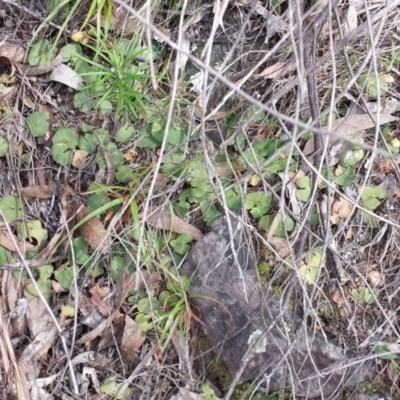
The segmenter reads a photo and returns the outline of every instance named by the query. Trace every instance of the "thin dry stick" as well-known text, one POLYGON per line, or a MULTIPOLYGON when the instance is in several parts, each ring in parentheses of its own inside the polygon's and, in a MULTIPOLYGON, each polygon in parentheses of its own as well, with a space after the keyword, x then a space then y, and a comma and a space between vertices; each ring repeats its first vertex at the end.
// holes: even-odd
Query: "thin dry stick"
POLYGON ((18 397, 18 400, 30 400, 31 398, 29 391, 28 383, 24 374, 17 362, 14 352, 12 344, 10 338, 7 325, 4 320, 2 312, 0 310, 0 346, 2 357, 2 362, 4 366, 3 377, 4 375, 13 376, 14 383, 18 397))
POLYGON ((144 368, 148 363, 153 355, 156 353, 157 347, 158 346, 154 345, 133 371, 131 374, 120 387, 116 394, 115 393, 115 398, 120 398, 118 397, 124 393, 124 392, 128 387, 144 368))
MULTIPOLYGON (((32 11, 28 8, 20 4, 16 1, 10 0, 2 0, 1 2, 8 5, 12 7, 14 7, 23 12, 42 22, 46 19, 42 17, 42 16, 32 11)), ((59 30, 62 30, 61 26, 49 21, 48 23, 49 25, 54 27, 59 30)), ((65 32, 69 35, 71 35, 71 33, 68 29, 64 28, 64 32, 65 32)))

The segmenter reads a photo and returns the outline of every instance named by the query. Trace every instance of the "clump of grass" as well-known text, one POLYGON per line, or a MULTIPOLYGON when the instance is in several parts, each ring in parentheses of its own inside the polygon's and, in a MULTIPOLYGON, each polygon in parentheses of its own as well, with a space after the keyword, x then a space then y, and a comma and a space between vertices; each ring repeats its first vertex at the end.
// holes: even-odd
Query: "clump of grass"
POLYGON ((95 108, 103 107, 106 102, 115 110, 115 115, 123 115, 138 117, 139 113, 144 112, 145 106, 150 100, 144 92, 146 86, 150 75, 146 73, 148 66, 148 62, 142 57, 147 49, 139 47, 139 38, 135 38, 132 42, 125 39, 114 40, 114 43, 109 43, 104 39, 100 37, 97 40, 98 46, 96 47, 85 45, 96 54, 93 60, 85 56, 80 56, 81 59, 89 65, 88 70, 80 74, 87 84, 82 90, 86 92, 89 98, 95 101, 95 108))

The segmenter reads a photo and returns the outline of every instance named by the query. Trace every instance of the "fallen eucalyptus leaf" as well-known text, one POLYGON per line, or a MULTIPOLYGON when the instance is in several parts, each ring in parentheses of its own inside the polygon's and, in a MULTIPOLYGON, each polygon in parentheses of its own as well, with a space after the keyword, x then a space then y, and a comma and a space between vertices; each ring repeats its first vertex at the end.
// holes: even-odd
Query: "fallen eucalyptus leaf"
MULTIPOLYGON (((93 250, 100 250, 104 254, 108 252, 111 245, 112 240, 103 225, 97 217, 93 217, 79 227, 79 232, 84 240, 88 243, 93 250)), ((79 222, 92 212, 85 206, 81 206, 79 210, 76 215, 75 219, 76 223, 79 222)))
POLYGON ((52 71, 50 75, 50 80, 53 81, 59 82, 65 85, 74 89, 75 90, 79 90, 83 85, 83 80, 73 69, 66 65, 61 63, 55 67, 52 71))
MULTIPOLYGON (((195 240, 201 240, 203 236, 202 232, 198 229, 175 215, 171 214, 169 210, 154 209, 150 206, 145 220, 147 224, 155 228, 168 231, 172 231, 180 234, 187 233, 191 235, 195 240)), ((141 219, 145 218, 143 212, 139 214, 139 218, 141 219)))

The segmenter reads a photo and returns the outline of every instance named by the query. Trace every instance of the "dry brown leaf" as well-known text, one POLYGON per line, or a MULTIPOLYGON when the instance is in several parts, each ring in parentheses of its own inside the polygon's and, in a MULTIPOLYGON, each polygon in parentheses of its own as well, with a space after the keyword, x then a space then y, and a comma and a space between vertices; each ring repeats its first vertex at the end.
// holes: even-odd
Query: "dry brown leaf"
POLYGON ((26 53, 24 47, 17 43, 14 44, 9 42, 2 42, 0 46, 0 57, 4 57, 14 62, 24 62, 26 53))
POLYGON ((290 248, 289 248, 287 240, 284 238, 280 238, 272 236, 268 241, 268 242, 274 249, 277 255, 282 259, 284 259, 290 255, 290 248))
POLYGON ((245 166, 239 165, 232 165, 232 163, 226 162, 216 162, 214 165, 217 175, 221 177, 230 176, 234 175, 235 172, 243 172, 246 168, 245 166))
POLYGON ((337 224, 340 219, 345 219, 350 215, 352 208, 353 210, 353 205, 348 201, 342 197, 338 198, 340 199, 335 199, 333 202, 331 210, 331 215, 330 219, 333 224, 337 224))
POLYGON ((116 311, 115 312, 106 319, 105 319, 98 324, 89 332, 82 335, 76 342, 76 344, 80 344, 87 343, 92 341, 103 333, 110 325, 113 321, 114 317, 120 312, 116 311))
POLYGON ((63 287, 60 283, 54 280, 51 280, 51 282, 52 288, 55 293, 62 293, 68 291, 68 290, 63 287))
POLYGON ((296 172, 289 172, 288 174, 289 178, 295 182, 299 179, 307 175, 305 173, 303 170, 299 170, 296 172))
POLYGON ((345 238, 349 240, 353 238, 353 231, 350 227, 350 229, 346 230, 345 234, 345 238))
POLYGON ((178 354, 181 369, 184 374, 190 374, 192 370, 192 357, 189 356, 191 353, 188 342, 184 336, 179 330, 175 330, 171 338, 173 344, 178 354))
POLYGON ((349 316, 349 312, 346 307, 344 307, 340 309, 340 316, 343 318, 348 318, 349 316))
POLYGON ((124 293, 128 293, 134 287, 136 291, 146 289, 151 293, 153 290, 158 288, 160 283, 162 280, 161 275, 156 272, 151 272, 147 270, 143 270, 139 271, 136 271, 129 275, 124 277, 123 286, 124 293))
POLYGON ((165 174, 157 174, 156 177, 155 183, 155 187, 156 187, 162 190, 167 190, 168 188, 168 186, 166 184, 166 183, 170 177, 169 175, 165 174))
POLYGON ((281 76, 282 73, 286 64, 287 63, 279 61, 274 64, 267 67, 260 73, 259 74, 255 74, 256 77, 264 77, 268 79, 275 79, 281 76))
POLYGON ((137 152, 136 151, 132 149, 128 149, 124 154, 124 156, 125 160, 129 162, 129 163, 133 162, 136 156, 137 156, 137 152))
MULTIPOLYGON (((149 225, 155 228, 168 231, 172 231, 176 233, 181 234, 185 233, 189 234, 196 240, 200 240, 204 237, 200 230, 176 216, 171 214, 170 210, 162 210, 154 208, 149 207, 145 222, 149 225)), ((143 220, 143 212, 139 214, 139 218, 143 220)))
POLYGON ((29 243, 24 241, 20 241, 19 238, 13 235, 14 242, 11 238, 10 235, 6 229, 0 229, 0 245, 13 252, 17 250, 14 244, 15 243, 22 252, 25 252, 34 248, 34 246, 29 243))
POLYGON ((17 64, 19 69, 27 76, 33 76, 45 74, 51 71, 63 62, 63 53, 61 50, 60 53, 51 61, 47 63, 36 66, 32 66, 20 64, 17 64))
POLYGON ((35 363, 47 354, 48 351, 52 346, 58 336, 57 328, 54 323, 40 298, 31 295, 25 291, 24 295, 28 302, 27 313, 27 320, 30 333, 34 340, 29 342, 29 343, 24 350, 19 360, 19 364, 27 374, 28 379, 32 379, 37 377, 35 374, 35 363))
POLYGON ((331 214, 330 219, 330 220, 333 225, 337 225, 338 224, 340 219, 339 218, 338 214, 331 214))
MULTIPOLYGON (((171 31, 168 29, 161 26, 158 26, 157 29, 168 39, 172 38, 171 37, 171 31)), ((154 32, 152 32, 152 38, 158 42, 160 43, 164 43, 165 41, 165 39, 159 36, 154 32)))
POLYGON ((104 349, 111 346, 119 345, 121 341, 124 329, 124 315, 120 313, 116 313, 112 321, 112 325, 108 326, 101 334, 101 339, 99 342, 97 349, 100 353, 104 349))
POLYGON ((347 11, 345 19, 344 33, 342 34, 345 36, 347 35, 357 28, 358 24, 357 11, 356 7, 354 5, 350 4, 347 11))
POLYGON ((89 298, 81 294, 79 297, 79 301, 78 306, 79 310, 84 317, 81 322, 86 325, 93 329, 99 325, 99 324, 105 320, 105 319, 99 312, 97 307, 93 304, 89 298))
POLYGON ((109 358, 102 354, 96 351, 85 351, 87 352, 80 353, 75 356, 71 360, 72 365, 75 366, 81 364, 89 364, 97 368, 103 368, 110 364, 111 360, 109 358))
MULTIPOLYGON (((336 132, 337 135, 349 136, 361 131, 375 127, 375 122, 373 121, 377 119, 377 114, 373 114, 374 120, 373 120, 366 114, 355 114, 335 120, 332 124, 331 131, 336 132)), ((390 122, 399 120, 399 118, 395 116, 387 114, 379 114, 379 125, 390 123, 390 122)))
POLYGON ((16 85, 8 86, 4 86, 1 88, 0 89, 0 94, 2 101, 2 103, 9 104, 13 101, 17 94, 19 87, 19 85, 15 84, 16 85))
MULTIPOLYGON (((0 314, 0 337, 1 341, 2 367, 2 376, 5 377, 5 376, 9 377, 8 384, 10 388, 14 389, 15 398, 27 400, 31 400, 28 383, 24 373, 18 363, 15 356, 14 349, 15 345, 11 341, 8 322, 3 316, 2 311, 0 314)), ((10 397, 10 391, 7 397, 10 397)))
MULTIPOLYGON (((331 148, 339 139, 336 135, 341 135, 345 137, 349 137, 354 135, 362 131, 375 127, 375 122, 370 118, 368 114, 353 114, 334 121, 332 124, 331 131, 336 133, 335 138, 332 135, 329 139, 329 144, 331 148)), ((388 114, 380 114, 379 123, 380 125, 399 120, 399 118, 395 116, 388 114)), ((314 152, 314 137, 308 140, 303 149, 303 155, 307 156, 314 152)), ((372 114, 376 121, 377 114, 372 114)))
MULTIPOLYGON (((35 386, 35 383, 36 383, 40 384, 40 378, 39 380, 35 380, 35 382, 32 386, 31 391, 31 400, 52 400, 53 396, 47 391, 42 387, 38 386, 35 386)), ((55 377, 54 375, 54 379, 55 379, 60 376, 57 373, 55 377)), ((48 385, 49 380, 46 380, 46 384, 48 385)))
POLYGON ((270 242, 271 242, 272 239, 279 225, 279 224, 282 220, 282 216, 280 212, 278 212, 275 216, 272 222, 268 232, 267 241, 270 242))
MULTIPOLYGON (((137 23, 135 19, 131 19, 129 14, 122 8, 118 9, 117 7, 113 7, 111 22, 111 29, 116 31, 119 33, 133 33, 133 34, 137 32, 137 23)), ((104 24, 104 20, 102 17, 102 25, 104 24)))
POLYGON ((180 388, 180 393, 177 394, 172 396, 171 399, 172 400, 201 400, 203 399, 203 395, 195 393, 183 388, 180 388))
POLYGON ((48 116, 46 119, 49 124, 50 129, 54 123, 54 114, 52 110, 46 105, 39 104, 38 107, 38 111, 40 111, 44 112, 48 114, 48 116))
POLYGON ((86 163, 86 158, 89 154, 87 151, 78 149, 79 150, 74 150, 74 153, 71 164, 76 168, 84 168, 84 167, 86 163))
POLYGON ((249 180, 249 182, 248 180, 249 185, 253 186, 253 187, 258 185, 260 183, 261 179, 258 175, 252 175, 249 180))
POLYGON ((58 337, 58 333, 57 329, 51 321, 42 331, 40 331, 33 341, 31 340, 29 344, 25 348, 21 356, 18 361, 18 363, 27 375, 28 380, 35 379, 37 370, 36 371, 35 365, 36 361, 47 355, 48 350, 52 347, 55 341, 58 337))
POLYGON ((53 69, 50 75, 50 80, 53 81, 59 82, 75 90, 80 90, 83 85, 83 81, 81 77, 70 67, 66 65, 61 63, 53 69))
POLYGON ((314 136, 307 141, 302 151, 302 152, 305 157, 313 153, 314 152, 315 144, 314 136))
POLYGON ((29 186, 22 188, 19 190, 20 194, 36 198, 43 199, 49 199, 53 197, 55 189, 55 187, 52 183, 48 185, 43 185, 29 186))
MULTIPOLYGON (((231 109, 226 111, 208 112, 204 112, 205 118, 205 120, 220 120, 225 118, 236 111, 241 107, 242 107, 242 104, 237 105, 231 109)), ((202 119, 203 115, 203 108, 199 105, 198 104, 195 108, 194 114, 198 119, 202 119)))
POLYGON ((102 152, 103 152, 107 167, 107 178, 106 183, 107 185, 111 185, 113 184, 116 172, 116 168, 115 168, 111 153, 110 152, 100 141, 100 145, 102 152))
POLYGON ((394 76, 389 74, 385 74, 383 75, 386 82, 389 83, 394 83, 396 80, 394 76))
POLYGON ((28 304, 27 300, 23 295, 23 287, 21 284, 21 279, 16 277, 11 271, 4 270, 1 284, 3 293, 6 293, 5 299, 7 303, 2 305, 2 312, 11 311, 10 317, 12 322, 13 331, 18 333, 20 335, 26 335, 28 332, 28 328, 26 316, 26 311, 28 304))
POLYGON ((125 324, 124 331, 122 336, 120 349, 122 358, 124 362, 128 362, 133 361, 137 358, 137 353, 143 344, 146 339, 146 335, 141 331, 137 323, 130 317, 126 316, 125 319, 125 324))
POLYGON ((379 287, 384 285, 385 283, 385 276, 381 273, 378 271, 371 271, 367 274, 367 278, 372 287, 379 287))
POLYGON ((379 165, 379 171, 384 174, 388 174, 394 170, 395 166, 393 161, 389 159, 382 161, 379 165))
POLYGON ((97 285, 96 285, 90 289, 90 293, 92 294, 91 298, 91 302, 96 305, 99 311, 104 317, 108 317, 111 313, 110 307, 101 299, 104 295, 104 291, 97 285))
POLYGON ((389 99, 382 99, 380 103, 374 102, 367 103, 367 107, 369 111, 373 114, 379 113, 382 114, 392 114, 398 111, 400 111, 400 103, 397 99, 391 98, 387 98, 389 99))
POLYGON ((331 294, 331 298, 333 302, 340 306, 342 306, 344 302, 343 301, 341 294, 336 290, 331 294))
MULTIPOLYGON (((84 240, 86 241, 93 250, 100 250, 103 254, 107 253, 110 248, 112 241, 111 237, 107 232, 103 225, 97 217, 93 217, 79 227, 79 232, 84 240)), ((75 218, 76 223, 79 222, 92 212, 85 206, 81 206, 78 211, 75 218)))

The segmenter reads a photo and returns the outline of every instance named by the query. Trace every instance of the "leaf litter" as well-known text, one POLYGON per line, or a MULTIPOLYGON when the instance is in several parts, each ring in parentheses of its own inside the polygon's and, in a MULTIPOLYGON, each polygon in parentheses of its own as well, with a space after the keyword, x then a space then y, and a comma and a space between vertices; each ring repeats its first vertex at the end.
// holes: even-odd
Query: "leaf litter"
MULTIPOLYGON (((173 135, 165 130, 171 140, 160 151, 162 136, 147 135, 152 123, 166 126, 159 98, 140 100, 145 103, 131 120, 124 120, 124 114, 112 116, 108 112, 121 105, 97 96, 97 109, 92 100, 97 93, 85 93, 87 67, 82 62, 88 50, 83 44, 92 41, 113 48, 106 38, 83 29, 80 33, 81 58, 66 54, 43 37, 33 39, 33 50, 5 38, 0 49, 2 64, 8 75, 1 93, 11 106, 22 86, 25 92, 23 103, 33 111, 23 113, 29 124, 14 129, 6 126, 0 146, 1 161, 14 173, 12 184, 2 184, 0 208, 11 228, 0 230, 0 261, 5 268, 2 272, 2 295, 7 297, 4 310, 10 313, 12 332, 31 339, 14 348, 17 358, 7 349, 11 361, 7 367, 22 384, 29 399, 27 380, 33 383, 30 396, 47 398, 56 385, 66 360, 56 356, 60 338, 59 333, 42 300, 30 293, 32 283, 20 270, 25 265, 32 269, 38 286, 66 333, 72 327, 77 334, 75 345, 66 361, 73 366, 83 364, 82 374, 88 382, 83 394, 116 394, 121 387, 114 377, 127 371, 124 391, 133 380, 150 382, 149 372, 155 365, 160 371, 177 358, 187 370, 194 371, 191 350, 182 331, 175 331, 172 341, 178 354, 162 359, 163 354, 156 354, 158 330, 144 333, 134 319, 139 298, 156 300, 173 268, 185 258, 193 240, 202 240, 204 229, 227 207, 242 213, 259 232, 260 242, 272 249, 274 287, 279 292, 294 275, 288 260, 303 231, 312 232, 298 269, 300 277, 311 289, 332 286, 319 245, 330 241, 320 235, 324 228, 317 210, 309 209, 314 180, 308 164, 317 148, 313 138, 289 148, 281 118, 292 117, 297 93, 291 89, 300 75, 289 44, 281 6, 276 4, 273 12, 256 3, 255 14, 271 22, 261 41, 269 47, 260 52, 265 61, 250 65, 251 76, 233 82, 236 86, 235 95, 222 111, 216 108, 228 99, 212 98, 206 111, 197 106, 193 115, 210 129, 214 122, 219 133, 226 131, 236 142, 226 151, 215 146, 210 158, 217 176, 199 171, 199 166, 186 168, 186 164, 198 155, 192 139, 178 123, 180 115, 174 115, 173 135), (238 87, 258 89, 253 96, 270 107, 269 93, 280 118, 272 113, 253 124, 245 114, 247 105, 238 87), (71 245, 78 236, 88 244, 85 263, 74 265, 68 257, 71 245), (102 379, 105 368, 117 359, 103 356, 111 346, 118 347, 124 365, 108 380, 102 379), (70 96, 65 87, 73 88, 83 99, 78 111, 65 101, 70 96), (213 186, 226 189, 230 195, 218 203, 213 200, 213 186), (123 213, 117 230, 112 219, 121 209, 106 204, 117 198, 123 213), (58 278, 67 267, 72 278, 67 290, 58 278), (49 80, 62 82, 56 93, 42 89, 49 80), (149 176, 156 176, 155 192, 149 194, 149 176), (97 207, 90 207, 85 193, 88 188, 97 207), (141 243, 133 229, 133 225, 143 228, 141 243), (59 372, 45 378, 47 364, 59 372), (317 224, 304 227, 310 215, 318 220, 317 224), (153 196, 145 216, 142 209, 149 196, 153 196), (83 345, 90 345, 97 350, 82 353, 83 345), (160 158, 161 169, 149 173, 160 158), (55 127, 63 129, 54 143, 55 127), (257 153, 271 146, 273 152, 257 153), (55 295, 62 306, 56 309, 55 295), (284 260, 285 269, 276 265, 284 260), (20 251, 26 259, 20 263, 20 251), (172 162, 164 161, 172 154, 172 162), (135 147, 137 142, 148 145, 135 147), (153 114, 158 120, 150 122, 153 114)), ((327 148, 338 142, 336 153, 329 152, 328 168, 320 172, 330 184, 317 190, 336 191, 328 218, 334 232, 346 231, 335 238, 339 253, 358 239, 366 249, 368 232, 379 233, 379 223, 394 221, 393 208, 398 206, 382 180, 396 171, 398 102, 387 97, 395 91, 393 66, 397 64, 397 54, 389 50, 379 53, 377 77, 364 71, 356 79, 359 89, 350 88, 344 97, 356 103, 360 110, 368 109, 374 116, 346 114, 346 101, 332 107, 333 116, 327 148), (390 159, 376 161, 366 149, 349 149, 346 140, 362 136, 371 150, 376 120, 390 127, 390 159), (369 213, 351 212, 357 207, 343 197, 343 193, 350 199, 359 198, 369 213), (350 164, 343 157, 344 149, 350 150, 350 164)), ((356 278, 356 270, 350 263, 344 267, 353 279, 326 297, 338 306, 341 325, 348 325, 350 314, 357 320, 361 309, 367 322, 351 325, 363 339, 367 334, 361 326, 374 325, 369 316, 384 289, 389 295, 385 310, 397 309, 391 287, 397 285, 383 263, 372 263, 366 277, 370 288, 356 278)), ((334 30, 333 40, 349 40, 359 32, 365 8, 352 3, 340 14, 341 26, 325 24, 321 32, 322 37, 334 30)), ((207 18, 214 19, 214 34, 221 35, 232 25, 224 17, 233 10, 221 6, 210 13, 201 12, 184 25, 186 48, 192 52, 193 25, 206 26, 207 18)), ((223 394, 185 380, 186 388, 154 388, 160 398, 214 399, 223 394)), ((137 25, 116 7, 112 7, 111 21, 107 21, 107 10, 99 10, 104 28, 111 26, 119 33, 123 26, 136 35, 137 25)), ((322 109, 330 79, 319 66, 328 51, 321 37, 315 71, 324 88, 316 87, 322 109)), ((396 248, 376 242, 370 245, 369 257, 387 257, 396 248)), ((309 300, 315 313, 329 321, 331 315, 320 310, 321 298, 314 294, 309 300)), ((191 66, 189 57, 176 57, 183 76, 191 66)), ((337 88, 343 88, 350 78, 344 68, 336 82, 337 88)), ((1 339, 9 348, 8 328, 1 318, 1 339)), ((173 43, 177 32, 166 22, 162 28, 173 43)), ((259 21, 249 19, 251 31, 257 32, 259 21)), ((162 53, 154 46, 152 57, 157 63, 162 53)), ((241 12, 248 12, 249 2, 238 2, 241 12)), ((141 66, 148 54, 141 54, 133 64, 141 66)), ((144 93, 147 83, 139 82, 136 93, 144 93)), ((103 64, 91 65, 99 78, 103 64)), ((68 389, 77 393, 73 375, 68 389)), ((179 81, 179 93, 185 93, 184 81, 179 81)), ((321 13, 326 2, 320 3, 314 12, 321 13)), ((310 121, 310 113, 300 115, 302 121, 310 121)), ((207 142, 199 151, 203 155, 211 144, 207 142)), ((382 155, 384 147, 380 139, 376 145, 382 155)), ((303 304, 297 285, 297 304, 303 304)), ((206 99, 212 90, 201 93, 206 99)), ((383 236, 396 240, 387 231, 383 236)), ((400 186, 393 177, 393 188, 400 186)), ((106 87, 96 86, 103 94, 106 87)))

